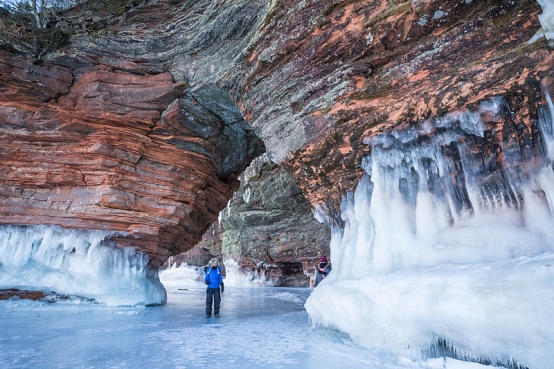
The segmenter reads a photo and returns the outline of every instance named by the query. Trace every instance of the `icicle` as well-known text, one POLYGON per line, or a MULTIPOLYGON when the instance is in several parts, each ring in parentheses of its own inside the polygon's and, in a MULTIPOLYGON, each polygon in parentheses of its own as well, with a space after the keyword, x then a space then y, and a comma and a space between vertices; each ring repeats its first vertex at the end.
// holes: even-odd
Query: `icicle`
POLYGON ((243 194, 243 199, 245 203, 249 203, 250 198, 251 194, 251 188, 249 187, 247 188, 246 188, 243 194))
POLYGON ((165 291, 158 279, 157 272, 148 266, 148 256, 131 248, 120 249, 105 241, 114 235, 114 232, 65 230, 60 228, 43 226, 28 227, 0 226, 0 285, 6 287, 18 287, 36 289, 52 290, 62 294, 87 296, 108 305, 160 304, 166 301, 165 291))
POLYGON ((542 7, 543 11, 538 17, 542 27, 542 29, 547 40, 554 41, 554 3, 550 0, 537 0, 542 7))
POLYGON ((554 217, 554 105, 549 93, 545 89, 545 99, 547 103, 546 106, 541 106, 539 109, 539 116, 538 125, 544 149, 548 159, 545 165, 539 173, 537 177, 538 182, 548 204, 550 211, 550 215, 554 217))
MULTIPOLYGON (((432 121, 427 120, 418 128, 406 128, 407 133, 395 132, 380 134, 363 141, 372 146, 372 155, 363 160, 362 167, 368 175, 361 180, 355 193, 346 193, 341 210, 344 230, 331 232, 338 240, 332 241, 332 257, 337 264, 340 259, 344 264, 338 274, 355 277, 351 270, 361 270, 351 262, 357 260, 371 266, 375 272, 389 272, 405 268, 432 264, 438 261, 456 263, 464 263, 473 260, 492 260, 496 256, 491 247, 495 245, 498 255, 526 254, 529 250, 548 250, 554 246, 554 233, 545 231, 552 222, 550 216, 541 223, 541 238, 528 237, 523 233, 501 241, 491 233, 479 235, 477 224, 504 224, 517 230, 527 223, 532 214, 519 211, 524 205, 524 195, 538 190, 543 193, 550 210, 554 215, 554 176, 550 164, 530 182, 528 171, 506 171, 501 175, 491 175, 481 152, 471 146, 479 142, 486 128, 481 113, 499 121, 506 112, 504 98, 498 97, 481 103, 477 111, 453 112, 432 121), (466 256, 436 250, 453 247, 465 248, 456 237, 458 227, 469 227, 465 237, 468 248, 479 248, 466 256)), ((554 110, 551 98, 546 96, 547 106, 541 108, 539 127, 549 158, 554 145, 554 110)), ((504 157, 521 158, 518 147, 505 146, 504 157), (510 148, 517 151, 512 154, 510 148)), ((322 211, 316 209, 314 216, 321 221, 326 221, 322 211)), ((528 207, 541 203, 528 198, 528 207)))
POLYGON ((539 117, 538 126, 545 151, 549 160, 552 161, 554 160, 554 106, 551 98, 548 92, 546 90, 545 95, 545 99, 548 105, 539 107, 539 117))

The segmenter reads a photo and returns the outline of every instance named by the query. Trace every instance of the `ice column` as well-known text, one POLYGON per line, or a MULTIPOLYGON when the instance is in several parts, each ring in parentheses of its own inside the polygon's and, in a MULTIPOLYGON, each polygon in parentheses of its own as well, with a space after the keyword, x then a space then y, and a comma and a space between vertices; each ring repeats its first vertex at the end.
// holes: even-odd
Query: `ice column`
POLYGON ((245 189, 243 195, 243 199, 245 203, 249 203, 250 198, 251 194, 251 188, 249 187, 245 189))
POLYGON ((539 111, 539 129, 544 146, 547 159, 544 166, 539 173, 537 177, 539 187, 543 190, 549 205, 550 215, 554 214, 554 105, 550 95, 546 92, 546 106, 542 106, 539 111))

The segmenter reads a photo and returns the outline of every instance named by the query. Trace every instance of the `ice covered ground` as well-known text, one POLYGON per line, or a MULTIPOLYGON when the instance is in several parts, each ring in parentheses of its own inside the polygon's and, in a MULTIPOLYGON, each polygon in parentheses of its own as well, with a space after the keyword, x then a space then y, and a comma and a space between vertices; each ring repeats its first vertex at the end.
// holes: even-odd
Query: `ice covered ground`
POLYGON ((183 281, 167 283, 168 305, 153 307, 108 307, 77 300, 54 303, 48 303, 19 300, 0 301, 0 368, 206 368, 210 367, 229 368, 374 368, 384 369, 405 368, 464 368, 485 368, 481 365, 440 358, 416 363, 404 358, 357 346, 344 334, 334 330, 312 327, 303 305, 311 290, 303 288, 266 288, 228 287, 222 299, 221 318, 204 319, 204 304, 205 290, 203 284, 183 281))

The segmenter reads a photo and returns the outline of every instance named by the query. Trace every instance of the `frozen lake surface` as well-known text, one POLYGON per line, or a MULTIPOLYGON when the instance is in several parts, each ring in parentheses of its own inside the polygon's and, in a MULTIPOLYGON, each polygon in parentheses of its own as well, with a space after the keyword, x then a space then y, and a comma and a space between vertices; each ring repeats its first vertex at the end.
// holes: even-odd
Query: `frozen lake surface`
MULTIPOLYGON (((200 283, 179 291, 177 286, 168 288, 168 302, 166 306, 146 307, 107 307, 78 300, 54 303, 48 303, 19 300, 0 301, 0 367, 5 368, 205 368, 214 366, 220 368, 428 368, 444 368, 442 358, 422 363, 414 363, 406 359, 372 351, 353 344, 346 335, 334 330, 311 327, 308 316, 303 306, 311 290, 296 288, 267 288, 227 287, 222 299, 221 318, 204 318, 205 289, 200 283)), ((457 362, 451 360, 447 368, 463 368, 483 367, 475 364, 457 362)))

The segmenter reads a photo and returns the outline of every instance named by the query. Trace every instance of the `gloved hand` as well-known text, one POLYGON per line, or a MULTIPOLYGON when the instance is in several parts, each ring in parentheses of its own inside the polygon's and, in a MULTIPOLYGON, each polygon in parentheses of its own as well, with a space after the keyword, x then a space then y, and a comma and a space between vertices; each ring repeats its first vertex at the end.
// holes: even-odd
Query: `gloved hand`
POLYGON ((211 283, 209 281, 205 281, 205 285, 209 285, 211 283))
POLYGON ((222 283, 220 285, 222 295, 224 292, 224 284, 222 283))

